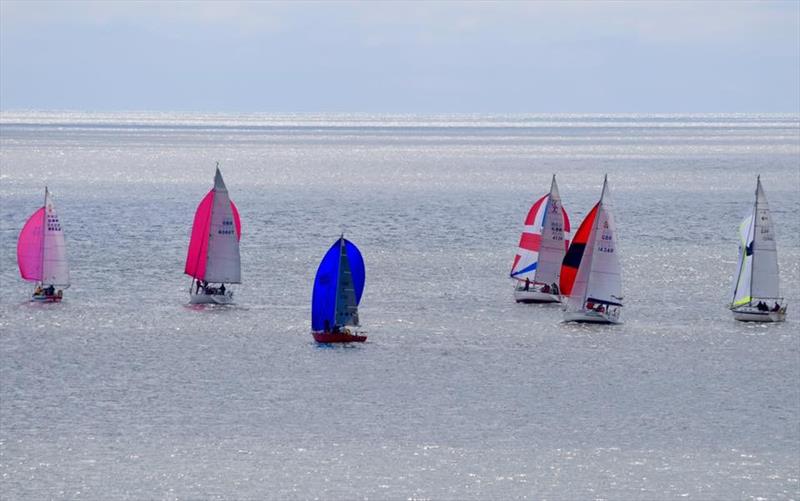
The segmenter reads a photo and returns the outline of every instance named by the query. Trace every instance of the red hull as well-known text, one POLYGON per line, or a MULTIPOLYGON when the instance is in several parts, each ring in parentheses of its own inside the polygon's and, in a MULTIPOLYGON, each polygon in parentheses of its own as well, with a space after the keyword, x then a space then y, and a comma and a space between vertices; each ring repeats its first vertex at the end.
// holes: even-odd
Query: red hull
POLYGON ((338 343, 361 342, 365 342, 367 336, 354 335, 346 332, 328 332, 320 331, 318 332, 312 332, 314 338, 317 343, 338 343))

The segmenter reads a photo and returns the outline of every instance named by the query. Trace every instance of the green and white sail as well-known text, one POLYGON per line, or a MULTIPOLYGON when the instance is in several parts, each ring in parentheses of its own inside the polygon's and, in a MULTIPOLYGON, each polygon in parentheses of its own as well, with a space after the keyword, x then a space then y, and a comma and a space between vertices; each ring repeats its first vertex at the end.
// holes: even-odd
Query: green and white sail
POLYGON ((739 230, 740 239, 739 258, 737 273, 734 279, 733 295, 731 307, 736 307, 748 304, 758 300, 773 300, 780 297, 779 286, 779 271, 777 257, 776 238, 767 200, 759 177, 757 181, 754 206, 752 211, 741 224, 739 230))

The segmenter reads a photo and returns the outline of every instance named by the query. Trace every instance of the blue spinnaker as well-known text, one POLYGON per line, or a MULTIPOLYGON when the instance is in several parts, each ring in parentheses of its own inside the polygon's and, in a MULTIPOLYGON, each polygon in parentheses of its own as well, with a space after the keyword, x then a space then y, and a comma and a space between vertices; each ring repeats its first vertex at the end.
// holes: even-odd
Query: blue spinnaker
POLYGON ((339 287, 339 271, 341 252, 345 251, 352 278, 356 304, 360 303, 365 281, 365 270, 364 263, 361 253, 355 245, 346 239, 339 239, 331 247, 322 259, 316 274, 312 296, 312 331, 324 331, 327 323, 329 329, 335 325, 337 291, 339 287))

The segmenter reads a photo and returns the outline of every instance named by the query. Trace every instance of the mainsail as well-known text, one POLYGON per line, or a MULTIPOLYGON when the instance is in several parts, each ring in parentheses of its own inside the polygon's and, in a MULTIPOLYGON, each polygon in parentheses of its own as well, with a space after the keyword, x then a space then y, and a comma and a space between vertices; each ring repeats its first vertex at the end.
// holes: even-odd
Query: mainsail
POLYGON ((241 235, 241 225, 238 210, 230 198, 218 167, 215 174, 214 186, 203 199, 196 210, 185 268, 185 273, 199 280, 216 283, 241 283, 241 272, 239 242, 241 235))
POLYGON ((45 193, 45 204, 31 215, 21 231, 18 239, 17 256, 21 277, 30 281, 36 281, 46 285, 52 285, 67 288, 70 284, 69 269, 67 260, 65 239, 60 220, 56 211, 53 199, 47 187, 45 193))
POLYGON ((347 325, 355 326, 359 324, 357 307, 362 296, 365 280, 365 271, 364 262, 360 252, 354 244, 342 237, 334 243, 325 255, 320 264, 316 274, 312 296, 312 330, 321 331, 347 325))
POLYGON ((539 199, 532 205, 526 217, 510 276, 515 279, 524 281, 526 279, 536 283, 550 284, 558 282, 562 260, 569 243, 570 224, 568 216, 562 205, 554 175, 550 192, 539 199))
POLYGON ((771 219, 767 200, 760 181, 760 176, 757 180, 756 199, 754 211, 753 238, 753 265, 751 287, 753 298, 777 298, 779 294, 779 274, 775 233, 771 219))
POLYGON ((340 239, 340 258, 336 299, 335 321, 336 325, 359 325, 357 308, 357 304, 352 274, 349 263, 346 246, 343 239, 340 239))

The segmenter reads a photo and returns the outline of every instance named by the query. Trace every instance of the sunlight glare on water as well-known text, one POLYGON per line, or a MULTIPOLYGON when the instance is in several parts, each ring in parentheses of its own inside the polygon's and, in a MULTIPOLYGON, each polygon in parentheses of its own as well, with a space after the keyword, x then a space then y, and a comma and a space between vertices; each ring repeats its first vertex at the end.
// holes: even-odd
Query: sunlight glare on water
POLYGON ((800 117, 793 115, 267 115, 30 113, 3 113, 0 123, 0 463, 0 492, 9 499, 364 498, 513 499, 518 498, 707 499, 787 499, 800 497, 800 217, 800 117), (608 173, 619 231, 625 305, 620 326, 564 325, 558 307, 514 304, 508 276, 525 213, 547 189, 554 172, 575 229, 599 196, 604 173, 608 173), (194 208, 211 186, 217 160, 241 215, 243 285, 236 287, 237 307, 201 308, 187 306, 190 279, 182 273, 194 208), (737 254, 736 226, 752 205, 756 175, 760 173, 776 225, 782 289, 790 304, 785 324, 757 325, 734 322, 726 308, 737 254), (316 347, 309 333, 311 285, 318 261, 342 230, 362 250, 368 271, 360 315, 370 341, 357 347, 316 347), (28 304, 31 287, 16 273, 16 236, 27 218, 42 202, 45 183, 53 191, 66 234, 73 284, 60 305, 28 304))

